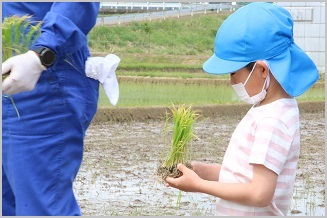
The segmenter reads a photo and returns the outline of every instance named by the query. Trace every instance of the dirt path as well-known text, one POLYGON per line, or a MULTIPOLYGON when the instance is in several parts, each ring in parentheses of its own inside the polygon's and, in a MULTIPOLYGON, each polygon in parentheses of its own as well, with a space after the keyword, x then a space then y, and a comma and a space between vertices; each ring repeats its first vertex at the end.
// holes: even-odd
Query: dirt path
MULTIPOLYGON (((116 122, 118 119, 110 119, 106 122, 100 122, 95 120, 88 130, 85 141, 85 153, 83 163, 75 182, 74 189, 84 215, 115 215, 120 216, 125 215, 129 216, 148 215, 189 215, 193 216, 204 215, 214 215, 214 206, 215 198, 204 194, 196 193, 183 193, 179 207, 176 204, 179 192, 171 188, 165 188, 162 182, 153 176, 161 156, 161 152, 169 143, 169 138, 163 134, 164 124, 162 120, 149 118, 139 121, 134 116, 127 122, 116 122)), ((325 126, 324 111, 301 113, 301 154, 297 179, 291 208, 293 215, 325 215, 325 194, 324 190, 325 184, 325 158, 324 153, 325 137, 325 126)), ((195 132, 200 139, 193 142, 194 160, 210 163, 221 162, 232 132, 242 117, 242 113, 235 116, 216 115, 197 123, 195 127, 195 132)), ((121 112, 121 116, 127 115, 121 112)))

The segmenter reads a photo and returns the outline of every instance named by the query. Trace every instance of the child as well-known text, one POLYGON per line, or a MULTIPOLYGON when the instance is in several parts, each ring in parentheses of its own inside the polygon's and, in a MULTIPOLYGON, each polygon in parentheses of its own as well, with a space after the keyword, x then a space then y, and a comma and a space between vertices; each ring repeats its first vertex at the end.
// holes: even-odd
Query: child
POLYGON ((195 162, 193 164, 193 171, 187 168, 182 164, 177 165, 184 175, 179 178, 166 178, 166 185, 188 192, 201 192, 218 197, 216 205, 216 215, 234 215, 238 216, 273 215, 281 216, 287 215, 295 181, 296 169, 299 158, 300 141, 298 105, 294 97, 299 96, 312 86, 319 78, 318 70, 312 60, 293 42, 293 22, 291 16, 285 9, 270 3, 260 3, 256 2, 247 5, 239 9, 224 21, 217 33, 214 48, 214 55, 204 63, 203 68, 206 72, 213 74, 230 74, 230 83, 241 99, 253 105, 234 131, 221 166, 195 162))

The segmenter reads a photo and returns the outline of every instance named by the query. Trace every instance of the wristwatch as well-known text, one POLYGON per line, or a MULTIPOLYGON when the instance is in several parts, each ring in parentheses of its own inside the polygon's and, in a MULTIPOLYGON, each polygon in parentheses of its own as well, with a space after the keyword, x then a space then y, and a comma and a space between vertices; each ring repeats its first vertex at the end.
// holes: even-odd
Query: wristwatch
POLYGON ((34 49, 31 49, 38 54, 42 65, 46 67, 47 68, 51 67, 54 63, 56 59, 55 53, 50 49, 46 47, 38 47, 34 49))

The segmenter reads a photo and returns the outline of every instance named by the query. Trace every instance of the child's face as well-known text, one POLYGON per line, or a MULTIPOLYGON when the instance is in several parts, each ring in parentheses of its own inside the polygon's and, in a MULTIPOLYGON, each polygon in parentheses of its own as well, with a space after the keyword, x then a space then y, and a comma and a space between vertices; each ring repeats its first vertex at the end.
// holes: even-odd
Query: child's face
MULTIPOLYGON (((245 86, 245 88, 249 95, 251 97, 257 94, 262 90, 265 80, 265 79, 262 75, 260 68, 263 68, 259 65, 256 65, 254 69, 252 74, 248 80, 245 86)), ((245 67, 235 72, 230 74, 230 84, 233 85, 240 83, 244 84, 250 73, 251 72, 245 67)))

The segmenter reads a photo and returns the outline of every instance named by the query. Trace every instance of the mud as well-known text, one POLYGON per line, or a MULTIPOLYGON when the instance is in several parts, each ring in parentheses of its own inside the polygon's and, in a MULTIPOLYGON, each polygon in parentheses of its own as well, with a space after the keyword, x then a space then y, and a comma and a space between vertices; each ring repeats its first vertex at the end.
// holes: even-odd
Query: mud
MULTIPOLYGON (((159 176, 163 181, 168 177, 177 178, 181 177, 184 174, 177 168, 177 164, 176 164, 171 167, 163 166, 159 166, 155 175, 159 176)), ((192 167, 191 163, 187 162, 189 163, 183 163, 184 165, 190 169, 192 169, 192 167)))
POLYGON ((227 86, 230 84, 229 80, 224 79, 194 78, 179 78, 159 77, 153 78, 149 77, 129 76, 119 76, 118 79, 119 82, 131 82, 141 84, 173 84, 194 85, 200 85, 205 86, 203 85, 227 86))
MULTIPOLYGON (((202 78, 187 78, 165 77, 150 77, 130 76, 118 76, 118 81, 121 82, 131 82, 141 84, 174 84, 193 85, 197 85, 202 86, 206 85, 223 86, 227 86, 231 85, 229 79, 224 79, 202 78)), ((317 88, 321 89, 325 87, 325 83, 323 82, 318 82, 314 84, 312 88, 317 88)))
MULTIPOLYGON (((159 120, 164 120, 166 112, 170 111, 169 107, 164 107, 151 106, 147 107, 100 107, 92 121, 94 125, 95 124, 105 122, 127 122, 136 121, 159 120)), ((242 116, 249 110, 250 106, 247 104, 232 104, 228 105, 211 105, 193 106, 194 110, 198 111, 201 116, 206 117, 236 116, 242 116)), ((311 102, 299 102, 299 107, 300 113, 314 113, 324 111, 325 106, 325 102, 319 101, 313 101, 311 102)))
MULTIPOLYGON (((74 185, 75 194, 80 205, 83 215, 130 216, 160 215, 205 216, 214 215, 215 205, 215 197, 199 193, 184 193, 172 188, 166 188, 161 179, 154 175, 162 158, 162 152, 170 142, 163 132, 165 123, 161 118, 165 108, 135 109, 139 115, 134 115, 132 109, 121 109, 115 114, 110 110, 100 108, 96 118, 86 133, 84 159, 74 185), (144 117, 136 120, 136 116, 144 117), (161 111, 156 115, 154 111, 161 111)), ((325 110, 317 110, 312 104, 302 104, 301 109, 301 153, 294 193, 289 215, 321 215, 325 216, 325 157, 324 153, 325 139, 325 110)), ((213 106, 211 110, 202 113, 211 115, 195 124, 195 134, 200 138, 193 141, 193 160, 209 163, 221 163, 232 132, 244 114, 245 107, 238 113, 233 112, 233 116, 228 116, 231 112, 230 108, 225 108, 220 116, 213 106)))

